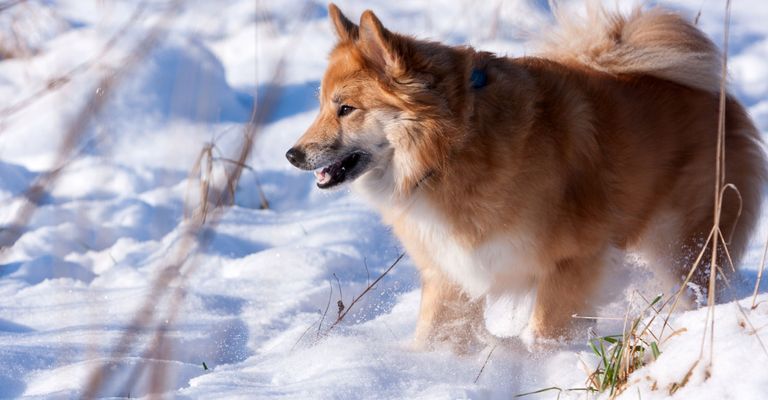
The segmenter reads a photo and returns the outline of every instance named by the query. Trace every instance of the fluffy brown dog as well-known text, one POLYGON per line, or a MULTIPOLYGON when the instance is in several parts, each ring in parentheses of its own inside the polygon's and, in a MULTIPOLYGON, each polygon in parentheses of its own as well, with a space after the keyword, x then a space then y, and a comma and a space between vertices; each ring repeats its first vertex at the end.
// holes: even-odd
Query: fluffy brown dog
MULTIPOLYGON (((331 4, 329 12, 339 40, 331 54, 320 92, 321 107, 317 119, 286 156, 297 167, 315 172, 319 188, 328 188, 349 182, 375 205, 402 242, 421 272, 422 300, 415 341, 423 347, 447 340, 460 352, 482 331, 485 295, 535 292, 536 299, 528 330, 536 337, 555 337, 568 332, 572 314, 589 312, 600 274, 609 263, 606 256, 616 249, 640 252, 673 277, 683 276, 712 231, 721 62, 716 47, 694 26, 677 15, 663 10, 636 11, 627 17, 593 9, 586 20, 560 19, 560 30, 547 40, 538 57, 505 58, 468 48, 423 41, 388 31, 371 11, 363 13, 358 27, 331 4)), ((739 189, 725 192, 720 227, 737 264, 759 212, 760 194, 766 171, 759 136, 741 104, 728 95, 725 116, 725 181, 739 189)), ((706 285, 706 275, 698 274, 693 282, 706 285)))

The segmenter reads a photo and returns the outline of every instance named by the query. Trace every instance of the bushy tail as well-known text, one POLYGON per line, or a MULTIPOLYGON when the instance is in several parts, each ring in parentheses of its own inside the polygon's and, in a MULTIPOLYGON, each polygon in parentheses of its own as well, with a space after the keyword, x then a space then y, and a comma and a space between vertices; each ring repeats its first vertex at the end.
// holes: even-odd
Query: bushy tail
POLYGON ((556 8, 554 13, 558 26, 545 36, 542 45, 542 57, 569 64, 577 63, 612 74, 641 73, 676 82, 691 87, 712 92, 719 91, 721 79, 721 55, 716 46, 695 26, 676 13, 660 9, 643 10, 638 7, 628 16, 608 11, 593 2, 588 8, 586 17, 567 15, 564 10, 556 8))

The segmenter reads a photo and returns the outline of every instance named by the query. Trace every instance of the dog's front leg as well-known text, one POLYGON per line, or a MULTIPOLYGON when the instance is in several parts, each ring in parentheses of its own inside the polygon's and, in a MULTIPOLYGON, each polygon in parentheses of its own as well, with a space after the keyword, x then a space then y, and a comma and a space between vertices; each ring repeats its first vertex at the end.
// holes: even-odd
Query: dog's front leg
POLYGON ((462 354, 470 352, 474 346, 482 336, 487 335, 484 318, 484 298, 473 300, 467 295, 454 283, 447 278, 441 270, 431 265, 422 264, 420 266, 422 288, 421 303, 414 344, 417 349, 432 349, 438 344, 443 343, 447 344, 457 353, 462 354))
POLYGON ((545 338, 571 337, 576 326, 572 317, 575 314, 591 313, 592 309, 591 300, 601 277, 605 262, 605 252, 598 253, 561 260, 554 265, 552 269, 542 276, 538 281, 535 305, 529 327, 534 337, 545 338))

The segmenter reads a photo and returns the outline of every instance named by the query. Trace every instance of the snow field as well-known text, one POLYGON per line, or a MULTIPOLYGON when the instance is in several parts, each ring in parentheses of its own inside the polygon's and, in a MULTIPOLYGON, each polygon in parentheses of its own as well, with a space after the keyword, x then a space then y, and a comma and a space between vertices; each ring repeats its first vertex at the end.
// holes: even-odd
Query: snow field
MULTIPOLYGON (((315 118, 317 92, 328 50, 334 41, 323 2, 294 0, 275 2, 189 0, 183 4, 157 46, 109 92, 105 109, 91 121, 55 185, 51 187, 13 247, 0 261, 0 398, 79 398, 93 369, 107 366, 108 375, 97 396, 147 397, 155 371, 167 371, 159 391, 170 398, 505 398, 550 387, 581 388, 598 359, 581 340, 531 350, 514 339, 496 347, 475 383, 492 345, 464 357, 446 351, 416 352, 409 347, 419 304, 418 276, 407 257, 355 306, 345 320, 326 335, 341 299, 345 307, 397 258, 402 249, 374 212, 347 190, 328 193, 315 190, 312 175, 291 168, 283 153, 315 118), (174 281, 155 299, 151 288, 164 266, 173 263, 184 237, 184 205, 194 204, 199 182, 189 174, 206 143, 215 143, 216 173, 236 154, 251 107, 277 86, 280 95, 259 134, 232 206, 213 229, 202 232, 205 245, 190 252, 183 281, 174 281), (123 357, 111 358, 112 350, 145 300, 152 304, 156 321, 135 332, 136 343, 123 357), (165 329, 164 353, 159 356, 144 353, 157 328, 165 329), (183 297, 181 312, 173 313, 170 296, 178 287, 183 297), (257 186, 261 186, 271 208, 262 211, 257 186), (279 82, 270 82, 281 59, 285 60, 279 82)), ((13 221, 21 205, 19 196, 57 160, 63 132, 91 96, 100 94, 99 79, 120 69, 136 44, 165 11, 165 2, 148 2, 139 21, 128 22, 139 3, 66 0, 47 2, 32 0, 0 14, 32 25, 28 56, 0 60, 0 226, 13 221), (54 80, 86 61, 91 65, 55 90, 36 95, 54 80), (32 95, 36 100, 14 114, 3 111, 32 95), (111 37, 127 24, 118 41, 100 56, 111 37)), ((453 44, 466 44, 512 56, 533 51, 526 42, 550 17, 545 1, 482 2, 440 0, 397 1, 337 2, 352 19, 369 7, 392 29, 453 44)), ((768 357, 760 344, 768 341, 768 284, 763 283, 755 310, 748 309, 768 223, 763 217, 733 290, 748 318, 731 302, 715 308, 714 359, 707 379, 704 367, 696 368, 673 399, 762 399, 768 391, 768 357)), ((731 33, 731 86, 764 132, 768 131, 768 5, 735 0, 731 33)), ((633 374, 622 398, 662 399, 670 397, 671 386, 682 381, 699 353, 707 309, 675 314, 669 324, 683 331, 662 344, 660 359, 633 374)), ((652 274, 628 259, 606 281, 599 317, 623 317, 634 292, 656 295, 652 274)), ((724 5, 713 0, 677 0, 659 3, 693 16, 701 9, 700 26, 720 43, 724 5)), ((509 299, 499 299, 489 312, 492 330, 503 337, 517 332, 526 309, 505 313, 509 299)), ((600 320, 593 329, 602 336, 621 332, 621 321, 600 320)), ((560 398, 586 398, 584 391, 561 392, 560 398)), ((522 398, 556 398, 557 391, 522 398)))

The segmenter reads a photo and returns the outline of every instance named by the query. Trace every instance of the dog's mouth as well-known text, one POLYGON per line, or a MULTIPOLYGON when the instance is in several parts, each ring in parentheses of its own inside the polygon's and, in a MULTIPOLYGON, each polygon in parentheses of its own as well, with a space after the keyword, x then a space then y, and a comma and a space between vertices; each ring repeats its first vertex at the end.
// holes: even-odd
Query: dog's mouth
POLYGON ((352 181, 364 172, 371 159, 369 154, 361 152, 353 152, 322 168, 314 171, 317 186, 322 189, 330 188, 338 185, 346 181, 352 181))

